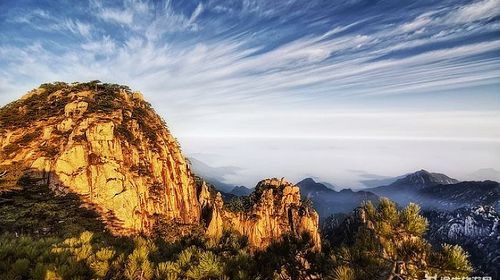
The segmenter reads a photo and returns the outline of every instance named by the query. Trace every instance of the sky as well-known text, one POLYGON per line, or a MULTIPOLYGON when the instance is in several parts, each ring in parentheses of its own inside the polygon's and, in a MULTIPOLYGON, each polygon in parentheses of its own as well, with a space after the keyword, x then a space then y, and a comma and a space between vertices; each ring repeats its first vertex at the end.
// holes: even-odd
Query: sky
POLYGON ((329 1, 208 0, 204 1, 82 1, 0 0, 0 105, 11 102, 42 83, 56 81, 70 82, 96 80, 129 85, 132 89, 141 91, 167 123, 180 142, 184 153, 215 167, 229 167, 237 171, 222 177, 229 183, 251 186, 265 177, 284 177, 294 182, 308 176, 346 187, 362 188, 361 179, 395 176, 421 169, 445 173, 461 179, 480 168, 500 168, 500 0, 458 1, 343 0, 329 1))

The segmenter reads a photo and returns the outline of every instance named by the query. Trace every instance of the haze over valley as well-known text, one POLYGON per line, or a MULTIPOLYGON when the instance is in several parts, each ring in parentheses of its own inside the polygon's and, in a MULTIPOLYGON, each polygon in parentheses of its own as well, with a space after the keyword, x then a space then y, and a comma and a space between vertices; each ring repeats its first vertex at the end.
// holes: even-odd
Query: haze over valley
POLYGON ((222 182, 234 185, 254 186, 260 176, 272 176, 276 174, 295 182, 307 177, 334 184, 342 188, 361 189, 370 186, 378 186, 365 181, 396 177, 422 169, 444 173, 461 180, 498 180, 498 174, 493 167, 474 175, 473 172, 489 166, 500 166, 500 146, 498 142, 425 140, 347 139, 278 138, 229 137, 199 138, 195 140, 180 137, 180 139, 188 156, 199 160, 212 167, 229 167, 229 170, 221 169, 218 173, 222 182))

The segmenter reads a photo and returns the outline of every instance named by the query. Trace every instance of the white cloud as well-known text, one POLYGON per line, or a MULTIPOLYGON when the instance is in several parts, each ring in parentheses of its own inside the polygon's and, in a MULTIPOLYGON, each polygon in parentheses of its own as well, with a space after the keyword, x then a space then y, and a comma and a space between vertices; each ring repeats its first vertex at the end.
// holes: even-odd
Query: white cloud
POLYGON ((202 12, 203 12, 204 8, 203 9, 203 4, 200 2, 197 6, 196 8, 191 15, 188 23, 189 25, 194 24, 194 23, 202 12))
POLYGON ((61 24, 60 29, 64 28, 75 34, 80 35, 84 37, 89 37, 91 34, 91 30, 92 28, 90 24, 84 23, 78 20, 76 20, 66 19, 62 25, 61 24))
POLYGON ((103 20, 113 22, 120 24, 132 25, 134 15, 133 14, 130 10, 124 10, 108 8, 103 8, 100 12, 100 16, 103 20))
POLYGON ((500 0, 483 0, 481 1, 477 1, 459 8, 447 15, 447 21, 451 23, 468 23, 473 22, 479 20, 483 20, 492 18, 500 15, 500 0))
MULTIPOLYGON (((170 4, 166 3, 147 31, 151 34, 132 29, 128 31, 129 39, 121 44, 108 35, 97 38, 90 38, 79 46, 83 52, 78 49, 68 49, 63 55, 46 50, 36 58, 28 58, 34 63, 59 66, 49 71, 55 76, 68 77, 72 80, 101 75, 98 79, 134 84, 138 87, 158 94, 158 99, 163 91, 181 95, 181 100, 201 105, 220 104, 237 100, 263 100, 286 96, 289 101, 306 98, 312 94, 323 95, 329 93, 333 98, 338 95, 395 94, 419 91, 454 89, 467 83, 486 84, 494 82, 498 77, 498 60, 474 60, 458 63, 468 57, 499 49, 500 42, 494 41, 440 50, 407 57, 387 59, 377 59, 392 51, 435 41, 441 38, 415 39, 411 37, 395 37, 393 33, 401 27, 395 27, 368 35, 352 33, 339 37, 322 35, 301 38, 255 56, 256 47, 247 47, 248 42, 237 37, 189 46, 172 43, 168 44, 157 42, 157 36, 168 29, 188 26, 189 18, 172 12, 170 4), (69 58, 75 64, 67 64, 69 58)), ((91 31, 77 21, 65 21, 67 28, 84 35, 91 31)), ((12 73, 24 68, 26 56, 16 58, 20 66, 12 66, 12 73)), ((196 8, 190 18, 196 18, 203 8, 196 8)), ((445 39, 451 36, 444 34, 445 39)))
POLYGON ((32 11, 23 11, 12 18, 11 21, 19 23, 32 23, 33 20, 40 19, 50 19, 50 15, 47 11, 40 9, 36 9, 32 11))
POLYGON ((19 23, 25 24, 29 24, 33 29, 49 32, 66 32, 68 31, 76 35, 80 35, 84 37, 90 37, 92 30, 92 26, 88 23, 81 22, 80 20, 76 20, 69 18, 61 17, 51 14, 47 11, 39 9, 36 9, 30 12, 23 12, 15 17, 12 21, 19 23))
POLYGON ((425 14, 418 17, 412 21, 405 24, 401 25, 400 29, 404 32, 412 32, 420 29, 432 22, 432 20, 429 15, 425 14))
POLYGON ((134 22, 135 17, 146 14, 150 8, 148 3, 138 0, 128 0, 123 2, 123 7, 113 7, 105 6, 103 2, 94 0, 90 1, 90 5, 94 10, 98 18, 107 22, 123 25, 130 27, 132 27, 134 22))
POLYGON ((104 54, 111 54, 114 52, 116 48, 116 44, 110 36, 103 36, 100 40, 92 41, 87 42, 82 44, 81 47, 83 50, 91 52, 95 54, 95 55, 104 54))
POLYGON ((324 39, 337 34, 341 32, 345 31, 352 27, 356 26, 366 21, 366 19, 364 20, 355 22, 345 26, 337 26, 334 28, 323 34, 320 39, 324 39))

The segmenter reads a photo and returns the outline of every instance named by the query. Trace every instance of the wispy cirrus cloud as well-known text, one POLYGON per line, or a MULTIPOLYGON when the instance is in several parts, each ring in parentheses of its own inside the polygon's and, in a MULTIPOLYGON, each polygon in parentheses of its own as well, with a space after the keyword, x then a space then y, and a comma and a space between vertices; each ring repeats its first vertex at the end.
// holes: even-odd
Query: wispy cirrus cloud
POLYGON ((27 24, 32 28, 36 30, 50 32, 69 32, 75 35, 85 37, 90 37, 92 30, 91 24, 83 22, 77 19, 72 19, 67 17, 63 18, 60 18, 52 14, 48 11, 41 9, 35 9, 32 11, 26 10, 22 10, 17 14, 11 18, 8 18, 7 21, 23 24, 27 24))
POLYGON ((447 21, 451 23, 468 23, 477 21, 482 20, 486 20, 491 19, 495 17, 500 16, 500 0, 481 0, 483 1, 474 2, 457 8, 451 12, 447 16, 447 21))
POLYGON ((88 42, 82 44, 81 47, 83 50, 93 53, 91 54, 102 55, 107 55, 113 53, 116 48, 116 42, 112 40, 110 36, 104 36, 99 40, 95 40, 88 42))
POLYGON ((96 14, 98 18, 106 22, 116 24, 120 24, 128 26, 132 25, 134 21, 134 17, 137 17, 141 15, 147 14, 149 8, 146 2, 131 0, 125 1, 120 5, 111 6, 106 6, 100 1, 95 1, 90 1, 90 6, 96 14))
MULTIPOLYGON (((474 17, 480 20, 489 20, 495 12, 490 10, 492 0, 484 0, 480 2, 434 11, 423 10, 416 17, 390 26, 373 24, 370 32, 361 27, 370 23, 360 20, 343 25, 339 24, 321 33, 300 36, 276 45, 248 36, 243 38, 239 33, 203 39, 196 26, 200 26, 199 17, 207 8, 201 3, 183 11, 176 10, 169 0, 162 5, 139 1, 126 1, 117 5, 108 6, 96 1, 90 2, 90 8, 96 10, 96 17, 106 22, 124 25, 124 34, 105 34, 105 26, 99 25, 92 26, 77 19, 61 18, 60 23, 44 27, 56 31, 68 31, 86 38, 84 42, 67 49, 63 54, 50 50, 50 44, 41 44, 45 60, 39 59, 39 63, 60 64, 60 75, 78 77, 82 68, 99 65, 102 70, 99 74, 116 81, 141 79, 151 88, 160 88, 166 82, 172 90, 199 95, 200 88, 211 90, 211 94, 201 98, 217 102, 212 96, 221 96, 226 94, 242 98, 292 94, 307 88, 308 95, 331 92, 333 99, 336 92, 342 96, 351 95, 408 93, 430 90, 447 90, 462 86, 466 82, 487 84, 496 83, 498 78, 497 59, 487 54, 499 49, 498 43, 491 38, 478 42, 446 43, 453 39, 465 38, 478 29, 494 32, 499 30, 498 25, 485 23, 461 30, 444 20, 454 14, 470 14, 475 11, 474 17), (160 40, 165 33, 191 31, 181 41, 160 40), (65 65, 65 57, 79 57, 79 65, 65 65), (110 71, 106 64, 126 70, 121 73, 110 71), (194 44, 188 44, 192 36, 201 38, 194 44), (405 55, 393 56, 394 52, 406 51, 405 55), (424 34, 410 33, 427 28, 424 34), (481 59, 470 59, 482 55, 487 55, 481 59), (437 49, 429 46, 442 43, 437 49), (135 67, 130 66, 130 61, 136 61, 135 67), (258 86, 248 86, 258 80, 258 86), (86 52, 80 55, 78 48, 86 52), (431 78, 425 73, 434 73, 431 78)), ((260 2, 242 4, 241 12, 245 14, 250 10, 259 10, 266 5, 260 2)), ((32 17, 44 18, 50 23, 49 12, 37 9, 32 17)), ((206 24, 220 23, 212 17, 206 24)), ((11 75, 15 75, 16 66, 12 66, 11 75)), ((272 10, 285 10, 285 5, 272 10)), ((22 58, 17 63, 21 69, 22 58)), ((97 73, 88 68, 89 73, 97 73)))

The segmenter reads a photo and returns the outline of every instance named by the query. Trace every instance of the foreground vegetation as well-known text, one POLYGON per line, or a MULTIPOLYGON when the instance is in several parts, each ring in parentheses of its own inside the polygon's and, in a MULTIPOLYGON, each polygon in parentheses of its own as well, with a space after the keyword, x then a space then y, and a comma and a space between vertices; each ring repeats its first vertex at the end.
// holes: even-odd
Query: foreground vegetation
POLYGON ((228 230, 217 244, 210 243, 202 234, 193 234, 174 241, 168 241, 160 235, 151 237, 114 237, 101 227, 97 218, 77 207, 78 199, 70 195, 62 197, 50 195, 45 187, 30 187, 21 191, 4 193, 0 197, 0 274, 3 279, 394 279, 398 276, 408 279, 421 279, 425 273, 449 276, 466 276, 472 271, 466 254, 460 247, 446 245, 435 251, 422 237, 427 227, 426 220, 420 215, 418 206, 411 205, 399 211, 395 204, 385 199, 376 207, 369 203, 364 205, 340 227, 334 238, 324 240, 322 253, 314 252, 309 237, 305 235, 300 237, 284 236, 282 240, 274 243, 264 251, 254 251, 248 245, 246 238, 228 230))

